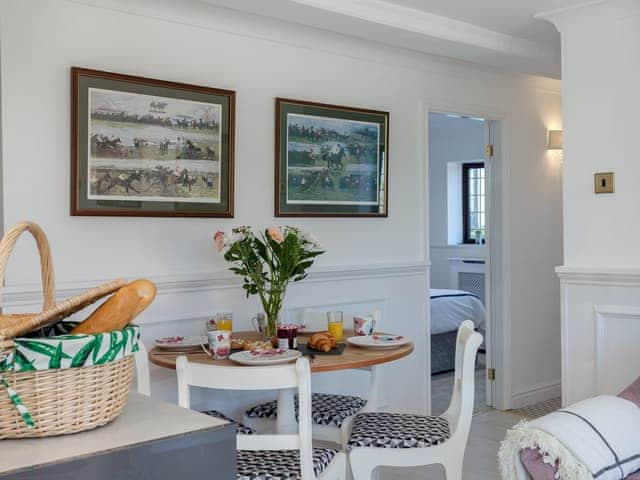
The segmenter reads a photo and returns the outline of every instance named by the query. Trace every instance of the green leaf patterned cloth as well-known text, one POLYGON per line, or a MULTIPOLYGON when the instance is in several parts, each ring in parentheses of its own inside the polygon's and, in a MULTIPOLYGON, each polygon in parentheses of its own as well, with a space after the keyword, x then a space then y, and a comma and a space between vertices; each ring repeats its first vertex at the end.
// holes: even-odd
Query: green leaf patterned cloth
POLYGON ((118 360, 138 351, 139 327, 134 325, 129 325, 125 329, 96 335, 65 335, 43 338, 15 338, 15 350, 0 361, 0 371, 12 371, 16 372, 80 367, 85 366, 100 365, 118 360))

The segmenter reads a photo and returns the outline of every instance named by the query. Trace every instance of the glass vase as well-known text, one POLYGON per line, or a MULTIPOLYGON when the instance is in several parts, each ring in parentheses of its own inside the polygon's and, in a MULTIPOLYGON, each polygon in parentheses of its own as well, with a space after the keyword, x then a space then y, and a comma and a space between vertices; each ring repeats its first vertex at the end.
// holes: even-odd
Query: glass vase
POLYGON ((275 312, 277 313, 266 314, 265 326, 264 331, 264 336, 266 340, 270 340, 277 335, 277 328, 281 317, 280 312, 275 312))

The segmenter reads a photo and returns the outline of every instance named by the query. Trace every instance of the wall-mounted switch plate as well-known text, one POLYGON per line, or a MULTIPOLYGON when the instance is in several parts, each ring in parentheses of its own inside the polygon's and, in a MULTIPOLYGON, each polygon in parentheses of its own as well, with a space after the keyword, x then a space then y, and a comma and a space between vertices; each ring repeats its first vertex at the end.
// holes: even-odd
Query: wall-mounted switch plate
POLYGON ((614 193, 615 189, 615 176, 613 172, 602 172, 594 174, 594 194, 610 193, 614 193))

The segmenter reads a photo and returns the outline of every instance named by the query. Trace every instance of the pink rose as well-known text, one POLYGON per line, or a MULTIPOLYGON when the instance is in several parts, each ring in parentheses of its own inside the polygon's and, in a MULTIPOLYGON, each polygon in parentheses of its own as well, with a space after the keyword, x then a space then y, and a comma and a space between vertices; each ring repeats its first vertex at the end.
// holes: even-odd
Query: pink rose
POLYGON ((221 253, 224 248, 225 244, 225 233, 222 231, 218 231, 214 234, 213 238, 215 246, 217 251, 221 253))
POLYGON ((267 231, 268 234, 271 239, 278 244, 283 242, 284 240, 284 236, 281 228, 279 227, 269 227, 267 231))

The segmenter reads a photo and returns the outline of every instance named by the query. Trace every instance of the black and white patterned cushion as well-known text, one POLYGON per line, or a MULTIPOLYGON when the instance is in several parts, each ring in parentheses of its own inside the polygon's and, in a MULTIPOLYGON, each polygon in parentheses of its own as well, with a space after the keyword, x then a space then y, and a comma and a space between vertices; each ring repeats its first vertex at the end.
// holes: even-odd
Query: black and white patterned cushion
POLYGON ((247 426, 228 417, 222 413, 218 411, 214 410, 210 410, 206 411, 202 411, 201 413, 217 418, 224 420, 236 425, 236 434, 243 434, 247 435, 254 434, 255 430, 247 426))
MULTIPOLYGON (((237 480, 300 480, 301 476, 300 471, 299 450, 261 450, 255 451, 239 450, 237 453, 237 480)), ((329 449, 313 448, 313 468, 316 477, 327 468, 337 453, 337 450, 329 449)))
POLYGON ((398 448, 421 448, 434 446, 444 442, 450 437, 450 428, 447 420, 442 417, 379 412, 359 413, 354 420, 351 435, 347 449, 361 447, 398 448))
MULTIPOLYGON (((317 425, 341 427, 345 419, 358 413, 366 405, 366 400, 356 396, 338 395, 332 394, 312 393, 312 422, 317 425)), ((248 417, 253 418, 260 418, 273 420, 277 418, 277 401, 273 401, 254 406, 245 412, 248 417)), ((295 401, 296 419, 298 419, 298 400, 296 394, 295 401)))

